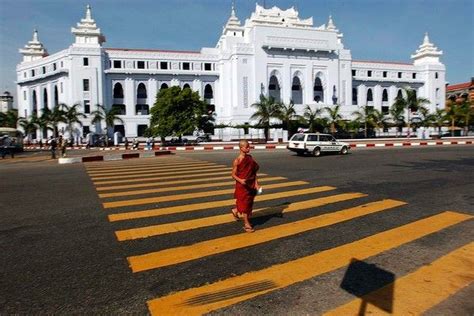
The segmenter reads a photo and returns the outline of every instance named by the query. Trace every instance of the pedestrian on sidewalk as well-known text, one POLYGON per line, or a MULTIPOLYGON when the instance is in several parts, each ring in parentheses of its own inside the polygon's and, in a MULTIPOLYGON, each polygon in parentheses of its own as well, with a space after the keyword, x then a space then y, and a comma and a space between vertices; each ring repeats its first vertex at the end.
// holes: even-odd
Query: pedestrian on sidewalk
POLYGON ((66 157, 66 155, 67 143, 68 143, 66 138, 64 138, 61 134, 59 138, 58 145, 60 146, 61 152, 61 157, 66 157))
POLYGON ((51 155, 51 159, 56 159, 56 155, 57 143, 56 139, 52 136, 50 136, 50 139, 48 143, 49 143, 50 147, 51 155))
POLYGON ((232 214, 237 221, 239 218, 239 214, 241 214, 244 222, 244 230, 247 232, 255 232, 249 220, 252 214, 252 210, 255 197, 260 188, 257 178, 257 173, 259 166, 249 153, 250 151, 250 147, 247 140, 241 140, 239 143, 239 147, 240 151, 238 157, 233 161, 232 178, 236 181, 235 186, 234 197, 236 200, 236 208, 232 209, 232 214))
POLYGON ((128 150, 128 147, 129 143, 127 138, 125 136, 124 140, 125 150, 128 150))

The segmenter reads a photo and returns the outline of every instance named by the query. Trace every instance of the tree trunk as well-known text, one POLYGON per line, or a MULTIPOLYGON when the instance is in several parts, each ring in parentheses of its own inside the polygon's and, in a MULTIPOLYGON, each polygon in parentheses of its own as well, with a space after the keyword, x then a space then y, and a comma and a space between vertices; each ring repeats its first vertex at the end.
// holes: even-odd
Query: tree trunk
POLYGON ((454 122, 454 118, 452 118, 451 121, 451 135, 453 138, 454 134, 454 128, 455 124, 454 122))

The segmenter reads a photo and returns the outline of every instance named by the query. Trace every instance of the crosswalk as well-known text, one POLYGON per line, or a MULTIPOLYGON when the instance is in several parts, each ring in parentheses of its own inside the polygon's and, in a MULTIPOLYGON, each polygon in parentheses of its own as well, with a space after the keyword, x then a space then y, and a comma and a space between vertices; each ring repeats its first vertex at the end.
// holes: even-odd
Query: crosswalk
MULTIPOLYGON (((238 225, 229 210, 236 203, 232 197, 234 182, 230 179, 230 166, 179 156, 172 156, 120 162, 92 163, 86 165, 87 171, 95 186, 109 220, 114 227, 117 240, 122 243, 138 242, 168 236, 183 236, 201 230, 238 225)), ((253 221, 275 217, 283 219, 275 223, 263 222, 252 235, 245 232, 215 236, 205 234, 201 239, 169 247, 161 245, 156 249, 141 253, 130 244, 132 250, 126 259, 133 273, 142 274, 220 256, 231 256, 247 249, 259 249, 267 244, 302 236, 335 225, 341 225, 379 214, 384 216, 394 210, 403 210, 407 202, 389 198, 374 200, 364 192, 343 192, 332 186, 313 186, 307 182, 290 180, 282 176, 260 173, 259 182, 265 187, 265 194, 256 197, 253 221)), ((186 289, 181 287, 146 302, 151 315, 201 315, 247 301, 348 266, 354 258, 364 260, 415 241, 470 220, 473 216, 460 212, 449 210, 424 218, 417 219, 399 226, 317 252, 304 254, 300 257, 235 275, 224 275, 211 282, 204 280, 197 286, 193 284, 186 289)), ((474 282, 474 243, 469 243, 418 269, 398 278, 371 292, 344 302, 325 311, 329 315, 358 315, 362 305, 367 313, 382 314, 420 314, 474 282), (439 295, 429 295, 420 300, 418 294, 427 286, 439 288, 439 295), (392 300, 390 310, 384 309, 383 300, 392 300), (393 292, 394 287, 401 290, 393 292)))

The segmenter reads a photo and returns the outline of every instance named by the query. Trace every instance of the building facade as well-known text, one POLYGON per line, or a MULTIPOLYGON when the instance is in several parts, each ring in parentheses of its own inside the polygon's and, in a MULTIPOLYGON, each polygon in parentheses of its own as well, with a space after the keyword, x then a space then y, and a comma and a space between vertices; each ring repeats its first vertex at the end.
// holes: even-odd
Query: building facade
MULTIPOLYGON (((181 51, 115 48, 104 47, 105 38, 92 17, 91 8, 87 6, 85 17, 71 31, 75 37, 75 42, 65 50, 49 55, 40 41, 36 29, 31 41, 19 52, 23 54, 23 60, 17 67, 17 88, 19 115, 27 117, 45 107, 51 108, 60 103, 73 104, 79 103, 87 118, 83 119, 83 127, 78 126, 77 133, 100 132, 100 126, 93 126, 90 114, 96 104, 117 107, 125 124, 114 127, 128 137, 141 136, 149 123, 149 109, 154 104, 158 90, 173 86, 188 87, 199 93, 215 112, 217 124, 237 124, 252 123, 250 118, 254 112, 253 105, 262 93, 284 103, 294 102, 298 114, 302 114, 306 105, 317 108, 340 104, 343 117, 349 118, 353 112, 365 106, 371 106, 385 113, 398 95, 407 87, 417 91, 417 95, 430 100, 429 110, 445 107, 445 67, 440 60, 442 53, 431 43, 427 34, 419 48, 411 57, 413 63, 405 63, 353 60, 349 49, 344 47, 342 34, 337 28, 331 16, 326 24, 314 27, 312 18, 302 19, 294 8, 285 10, 275 7, 267 9, 257 4, 255 10, 243 24, 237 19, 234 7, 215 48, 203 48, 199 51, 181 51)), ((38 137, 46 137, 38 132, 38 137)))
POLYGON ((474 102, 474 77, 471 77, 471 81, 469 82, 459 83, 457 84, 447 85, 446 90, 446 99, 451 101, 455 101, 459 99, 459 98, 467 100, 471 102, 474 102))
POLYGON ((13 109, 13 96, 7 91, 6 91, 1 95, 0 96, 0 113, 5 113, 13 109))

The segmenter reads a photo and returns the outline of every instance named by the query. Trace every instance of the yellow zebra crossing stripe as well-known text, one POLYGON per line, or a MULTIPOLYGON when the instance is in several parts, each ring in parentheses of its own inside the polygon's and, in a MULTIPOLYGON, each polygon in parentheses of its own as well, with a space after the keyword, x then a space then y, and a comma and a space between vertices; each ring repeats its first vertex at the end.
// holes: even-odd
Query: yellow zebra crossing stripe
POLYGON ((472 218, 472 216, 448 211, 364 238, 360 240, 288 262, 276 265, 257 271, 249 272, 239 276, 233 277, 207 285, 178 292, 148 301, 149 312, 153 315, 198 315, 241 302, 249 299, 308 279, 339 268, 348 265, 352 258, 357 258, 361 260, 404 244, 472 218))
MULTIPOLYGON (((131 191, 126 191, 107 193, 100 193, 99 196, 101 198, 105 198, 116 197, 137 195, 144 194, 165 192, 186 190, 195 189, 211 188, 212 187, 226 186, 235 185, 235 179, 234 181, 218 182, 200 184, 192 185, 180 186, 170 187, 151 189, 135 190, 131 191)), ((283 177, 266 177, 264 178, 260 178, 259 182, 263 183, 272 181, 287 180, 283 177)), ((227 177, 228 180, 231 177, 227 177)))
POLYGON ((229 166, 220 165, 212 163, 204 163, 202 164, 198 164, 179 166, 167 167, 159 166, 143 168, 132 168, 128 170, 127 169, 123 170, 116 170, 104 172, 88 172, 89 175, 94 177, 114 175, 144 174, 152 172, 166 171, 175 170, 175 171, 180 170, 193 170, 202 168, 217 167, 227 167, 229 166))
POLYGON ((231 173, 227 170, 225 171, 196 173, 180 175, 162 176, 158 176, 150 177, 142 178, 144 177, 133 179, 118 180, 96 181, 93 183, 96 185, 114 184, 123 183, 134 183, 139 182, 159 180, 177 179, 200 178, 201 180, 205 179, 202 177, 209 177, 217 175, 226 175, 231 176, 231 173))
MULTIPOLYGON (((135 160, 133 162, 133 166, 141 167, 150 166, 155 166, 157 165, 166 166, 183 165, 195 163, 202 163, 208 161, 196 160, 187 160, 181 159, 174 161, 175 157, 166 160, 162 157, 155 158, 143 158, 142 162, 135 160)), ((84 164, 85 168, 91 171, 106 170, 110 169, 131 168, 131 163, 126 160, 122 160, 118 161, 108 161, 105 165, 103 162, 97 163, 89 162, 84 164)))
MULTIPOLYGON (((228 189, 212 191, 198 192, 192 193, 171 195, 155 197, 128 200, 108 202, 104 202, 103 205, 104 208, 111 208, 124 207, 155 203, 175 201, 183 200, 206 197, 222 195, 231 194, 234 192, 234 188, 228 189)), ((266 189, 284 188, 287 187, 309 184, 304 181, 292 181, 288 182, 265 185, 266 189)))
MULTIPOLYGON (((105 191, 123 189, 141 188, 146 187, 150 187, 163 186, 179 184, 185 184, 210 181, 227 180, 231 178, 230 173, 225 173, 228 175, 224 176, 214 177, 210 177, 194 179, 183 180, 163 181, 159 182, 143 183, 124 185, 106 186, 96 187, 96 191, 105 191)), ((264 176, 267 176, 267 174, 258 174, 259 179, 264 176)))
MULTIPOLYGON (((230 212, 226 214, 184 221, 177 222, 143 227, 117 231, 115 232, 118 240, 121 241, 137 239, 177 232, 205 227, 228 223, 236 221, 230 216, 230 212)), ((358 198, 365 197, 367 194, 357 193, 345 193, 336 195, 299 202, 292 203, 285 207, 280 212, 278 207, 270 207, 254 210, 252 214, 252 218, 267 216, 273 212, 280 213, 287 213, 297 211, 304 210, 329 204, 358 198)))
POLYGON ((119 175, 107 176, 91 177, 92 182, 93 181, 109 180, 116 179, 125 179, 141 177, 141 181, 146 178, 161 175, 178 175, 198 173, 202 173, 208 171, 218 171, 231 170, 231 167, 204 167, 198 169, 190 170, 176 171, 154 172, 150 172, 146 174, 134 175, 119 175))
POLYGON ((384 200, 376 203, 367 204, 335 212, 312 217, 310 218, 259 230, 252 234, 251 239, 245 232, 238 235, 233 235, 201 242, 187 246, 183 246, 145 254, 136 256, 129 257, 128 261, 133 272, 138 272, 162 267, 180 263, 220 253, 251 246, 323 227, 350 220, 354 218, 385 210, 406 204, 405 202, 393 200, 384 200))
POLYGON ((385 286, 360 298, 354 300, 340 307, 325 313, 326 316, 347 315, 359 315, 360 306, 366 302, 372 302, 376 304, 367 304, 365 310, 365 314, 387 315, 391 314, 402 315, 420 315, 429 309, 460 290, 469 285, 474 281, 474 243, 470 243, 458 249, 457 249, 412 273, 398 279, 393 283, 385 286), (391 310, 384 310, 376 306, 390 306, 391 310))
MULTIPOLYGON (((136 211, 112 214, 111 213, 108 217, 111 222, 159 216, 187 212, 195 211, 213 208, 235 205, 235 199, 227 199, 229 200, 214 201, 198 203, 153 209, 141 211, 136 211)), ((261 195, 256 197, 255 201, 259 202, 283 198, 328 191, 336 189, 335 187, 325 186, 281 192, 270 194, 261 195)))

